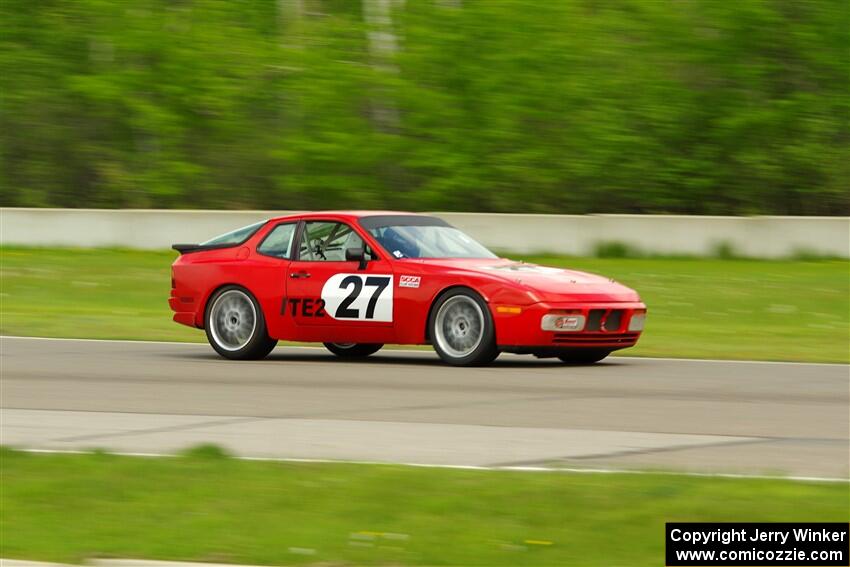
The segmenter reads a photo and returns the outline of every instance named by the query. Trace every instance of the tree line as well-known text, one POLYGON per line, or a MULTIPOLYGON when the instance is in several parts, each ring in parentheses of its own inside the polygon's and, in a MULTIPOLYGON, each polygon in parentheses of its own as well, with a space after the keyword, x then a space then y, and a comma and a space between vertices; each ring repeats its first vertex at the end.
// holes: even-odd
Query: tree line
POLYGON ((322 208, 382 208, 549 213, 850 214, 850 61, 850 12, 844 0, 692 0, 677 2, 650 0, 142 0, 6 0, 0 6, 0 203, 4 206, 317 209, 322 208))

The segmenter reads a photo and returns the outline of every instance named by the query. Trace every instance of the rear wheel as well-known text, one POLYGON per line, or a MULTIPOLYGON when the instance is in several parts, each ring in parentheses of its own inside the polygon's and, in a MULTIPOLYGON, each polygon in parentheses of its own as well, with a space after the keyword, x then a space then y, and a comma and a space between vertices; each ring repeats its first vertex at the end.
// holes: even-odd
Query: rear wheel
POLYGON ((325 342, 324 345, 329 351, 338 356, 344 358, 359 358, 366 357, 376 352, 382 348, 384 344, 354 343, 335 343, 325 342))
POLYGON ((492 362, 499 354, 496 346, 494 325, 488 306, 478 294, 469 289, 459 288, 448 292, 439 298, 433 308, 429 320, 429 331, 434 348, 443 361, 451 365, 462 366, 482 365, 492 362))
POLYGON ((205 317, 205 328, 208 340, 213 348, 223 357, 237 360, 260 359, 270 353, 278 341, 268 336, 263 313, 253 296, 244 288, 237 286, 226 286, 215 293, 208 302, 205 317))
POLYGON ((558 358, 563 362, 568 364, 585 365, 592 364, 600 361, 607 357, 612 352, 608 350, 588 349, 586 350, 581 350, 573 351, 559 355, 558 358))

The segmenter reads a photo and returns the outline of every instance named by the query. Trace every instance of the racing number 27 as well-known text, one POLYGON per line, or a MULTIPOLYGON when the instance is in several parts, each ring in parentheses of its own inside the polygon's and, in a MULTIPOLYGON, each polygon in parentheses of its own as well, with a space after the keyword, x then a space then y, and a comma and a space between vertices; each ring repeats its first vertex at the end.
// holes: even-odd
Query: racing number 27
MULTIPOLYGON (((360 319, 360 309, 351 308, 351 304, 360 296, 364 286, 363 280, 359 277, 355 275, 351 275, 344 278, 340 283, 340 289, 349 290, 350 288, 350 293, 340 303, 334 316, 336 318, 343 318, 360 319)), ((365 319, 373 319, 376 305, 381 294, 387 287, 391 280, 388 276, 369 276, 365 278, 365 286, 374 288, 366 308, 365 319)))

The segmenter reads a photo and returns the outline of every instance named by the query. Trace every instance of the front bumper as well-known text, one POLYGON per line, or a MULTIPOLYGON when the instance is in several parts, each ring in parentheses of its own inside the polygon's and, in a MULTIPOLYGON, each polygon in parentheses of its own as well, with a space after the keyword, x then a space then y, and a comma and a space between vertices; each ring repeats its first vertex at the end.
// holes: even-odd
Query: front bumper
POLYGON ((500 349, 517 352, 532 352, 536 350, 551 350, 581 348, 588 348, 613 350, 635 346, 643 330, 629 330, 633 316, 646 313, 646 306, 641 302, 552 303, 542 302, 517 309, 503 306, 493 306, 493 312, 497 342, 500 349), (567 313, 584 317, 586 323, 583 331, 569 331, 543 330, 540 325, 544 315, 554 314, 567 313))

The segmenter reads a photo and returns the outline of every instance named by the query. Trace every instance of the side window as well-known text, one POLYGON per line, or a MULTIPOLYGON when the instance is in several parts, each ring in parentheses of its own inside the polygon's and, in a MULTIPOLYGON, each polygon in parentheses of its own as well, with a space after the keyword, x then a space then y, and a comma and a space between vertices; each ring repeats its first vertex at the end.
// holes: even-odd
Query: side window
POLYGON ((202 246, 217 245, 234 245, 242 243, 260 229, 267 221, 262 221, 257 223, 250 225, 216 237, 201 243, 202 246))
POLYGON ((297 224, 295 223, 288 223, 278 225, 267 235, 257 248, 257 251, 263 254, 285 259, 291 257, 292 242, 297 224))
POLYGON ((351 227, 344 223, 320 221, 306 222, 299 246, 299 259, 306 261, 345 261, 345 250, 349 248, 362 247, 363 243, 362 239, 351 227))

